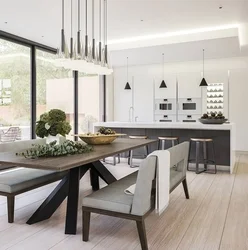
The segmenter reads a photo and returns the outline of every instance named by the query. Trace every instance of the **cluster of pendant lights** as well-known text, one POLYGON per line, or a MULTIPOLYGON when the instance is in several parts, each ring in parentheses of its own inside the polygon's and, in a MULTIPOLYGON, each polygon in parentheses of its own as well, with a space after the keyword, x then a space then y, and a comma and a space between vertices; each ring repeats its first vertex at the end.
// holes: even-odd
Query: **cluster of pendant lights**
MULTIPOLYGON (((165 76, 164 67, 164 52, 162 55, 162 65, 163 75, 163 79, 161 83, 159 88, 167 88, 167 86, 164 80, 164 74, 165 76)), ((203 48, 203 77, 199 86, 202 87, 207 87, 208 85, 204 76, 204 54, 205 50, 203 48)), ((124 89, 126 90, 130 90, 131 89, 130 85, 128 81, 128 56, 127 59, 127 82, 124 89)))
POLYGON ((95 0, 91 0, 92 4, 92 42, 89 41, 88 30, 88 0, 77 0, 77 6, 78 28, 76 40, 73 36, 73 6, 74 0, 70 0, 71 10, 71 31, 70 43, 69 41, 70 46, 68 48, 68 45, 65 33, 65 1, 67 0, 62 0, 62 18, 61 41, 61 47, 57 52, 58 57, 55 61, 56 65, 58 66, 88 74, 109 75, 113 73, 113 69, 110 67, 108 57, 107 32, 107 0, 103 0, 103 26, 102 23, 102 0, 99 0, 99 39, 98 46, 96 45, 95 34, 95 0), (84 37, 85 38, 81 39, 81 22, 82 24, 81 15, 82 14, 81 7, 81 1, 85 1, 85 32, 84 37), (103 42, 102 39, 102 26, 103 28, 103 42))

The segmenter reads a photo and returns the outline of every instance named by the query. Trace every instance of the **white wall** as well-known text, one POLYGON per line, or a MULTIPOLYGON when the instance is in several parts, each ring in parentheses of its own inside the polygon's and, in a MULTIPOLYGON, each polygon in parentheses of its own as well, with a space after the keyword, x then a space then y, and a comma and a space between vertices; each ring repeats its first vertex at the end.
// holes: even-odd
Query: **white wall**
MULTIPOLYGON (((100 102, 99 77, 95 76, 96 77, 80 77, 78 84, 78 101, 79 123, 79 132, 85 132, 92 131, 92 123, 100 120, 100 102)), ((47 104, 46 109, 49 110, 55 108, 61 109, 67 114, 71 114, 71 124, 73 123, 74 105, 74 86, 72 78, 67 78, 65 79, 57 79, 47 80, 46 85, 46 100, 47 104)))
MULTIPOLYGON (((131 91, 129 90, 124 90, 127 79, 125 67, 115 68, 113 79, 114 85, 109 85, 108 88, 114 90, 114 95, 113 102, 114 112, 113 117, 108 116, 108 120, 123 121, 128 121, 129 108, 133 105, 135 110, 134 113, 134 117, 138 115, 138 121, 153 121, 153 84, 155 84, 155 89, 158 87, 162 79, 162 67, 158 64, 153 64, 151 65, 141 65, 129 67, 129 82, 134 85, 131 91)), ((216 82, 220 81, 230 85, 229 116, 229 121, 236 123, 237 129, 237 150, 248 151, 248 138, 243 141, 242 136, 247 133, 245 127, 248 123, 248 116, 245 116, 245 110, 244 96, 248 91, 248 84, 246 84, 248 64, 248 57, 232 58, 210 60, 205 61, 205 77, 208 82, 216 82)), ((168 80, 168 86, 178 75, 190 73, 201 74, 202 72, 202 61, 193 61, 191 62, 186 62, 167 64, 164 65, 165 69, 165 76, 168 80)), ((110 105, 112 97, 108 96, 108 101, 110 105)))

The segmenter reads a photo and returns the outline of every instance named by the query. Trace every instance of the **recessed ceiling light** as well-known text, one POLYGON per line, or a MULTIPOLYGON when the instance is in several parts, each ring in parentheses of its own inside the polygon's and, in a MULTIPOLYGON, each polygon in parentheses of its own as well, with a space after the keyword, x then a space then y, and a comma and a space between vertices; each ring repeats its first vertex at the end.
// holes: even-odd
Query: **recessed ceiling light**
POLYGON ((222 9, 223 7, 224 6, 219 6, 219 9, 222 9))

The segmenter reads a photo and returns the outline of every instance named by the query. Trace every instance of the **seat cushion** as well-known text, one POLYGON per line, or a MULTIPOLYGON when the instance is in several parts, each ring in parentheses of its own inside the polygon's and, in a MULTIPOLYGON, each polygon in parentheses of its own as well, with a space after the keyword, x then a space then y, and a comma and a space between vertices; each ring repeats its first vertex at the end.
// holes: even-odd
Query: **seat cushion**
POLYGON ((83 206, 111 211, 123 213, 130 213, 132 205, 133 197, 133 196, 125 194, 124 190, 130 186, 136 183, 137 176, 137 172, 135 172, 131 174, 105 187, 87 196, 83 199, 83 206))
POLYGON ((171 167, 173 168, 170 168, 170 190, 174 189, 182 180, 183 176, 183 172, 179 171, 177 171, 175 167, 171 167))
POLYGON ((19 192, 26 189, 31 188, 37 185, 44 183, 44 185, 58 180, 62 178, 68 173, 67 171, 61 172, 56 172, 52 171, 42 170, 23 168, 13 168, 15 169, 4 171, 3 170, 0 174, 0 192, 12 193, 19 192))

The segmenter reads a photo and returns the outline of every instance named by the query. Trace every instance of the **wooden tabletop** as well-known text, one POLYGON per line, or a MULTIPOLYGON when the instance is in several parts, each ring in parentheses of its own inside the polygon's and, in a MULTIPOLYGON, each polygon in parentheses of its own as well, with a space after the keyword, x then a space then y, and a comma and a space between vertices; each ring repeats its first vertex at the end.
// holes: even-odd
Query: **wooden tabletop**
POLYGON ((158 140, 144 139, 117 139, 112 143, 108 145, 95 145, 93 151, 89 153, 56 157, 48 157, 33 159, 28 159, 21 156, 17 156, 12 152, 8 152, 0 153, 0 164, 22 167, 39 169, 48 170, 62 171, 81 166, 111 156, 133 149, 141 147, 157 141, 158 140))

